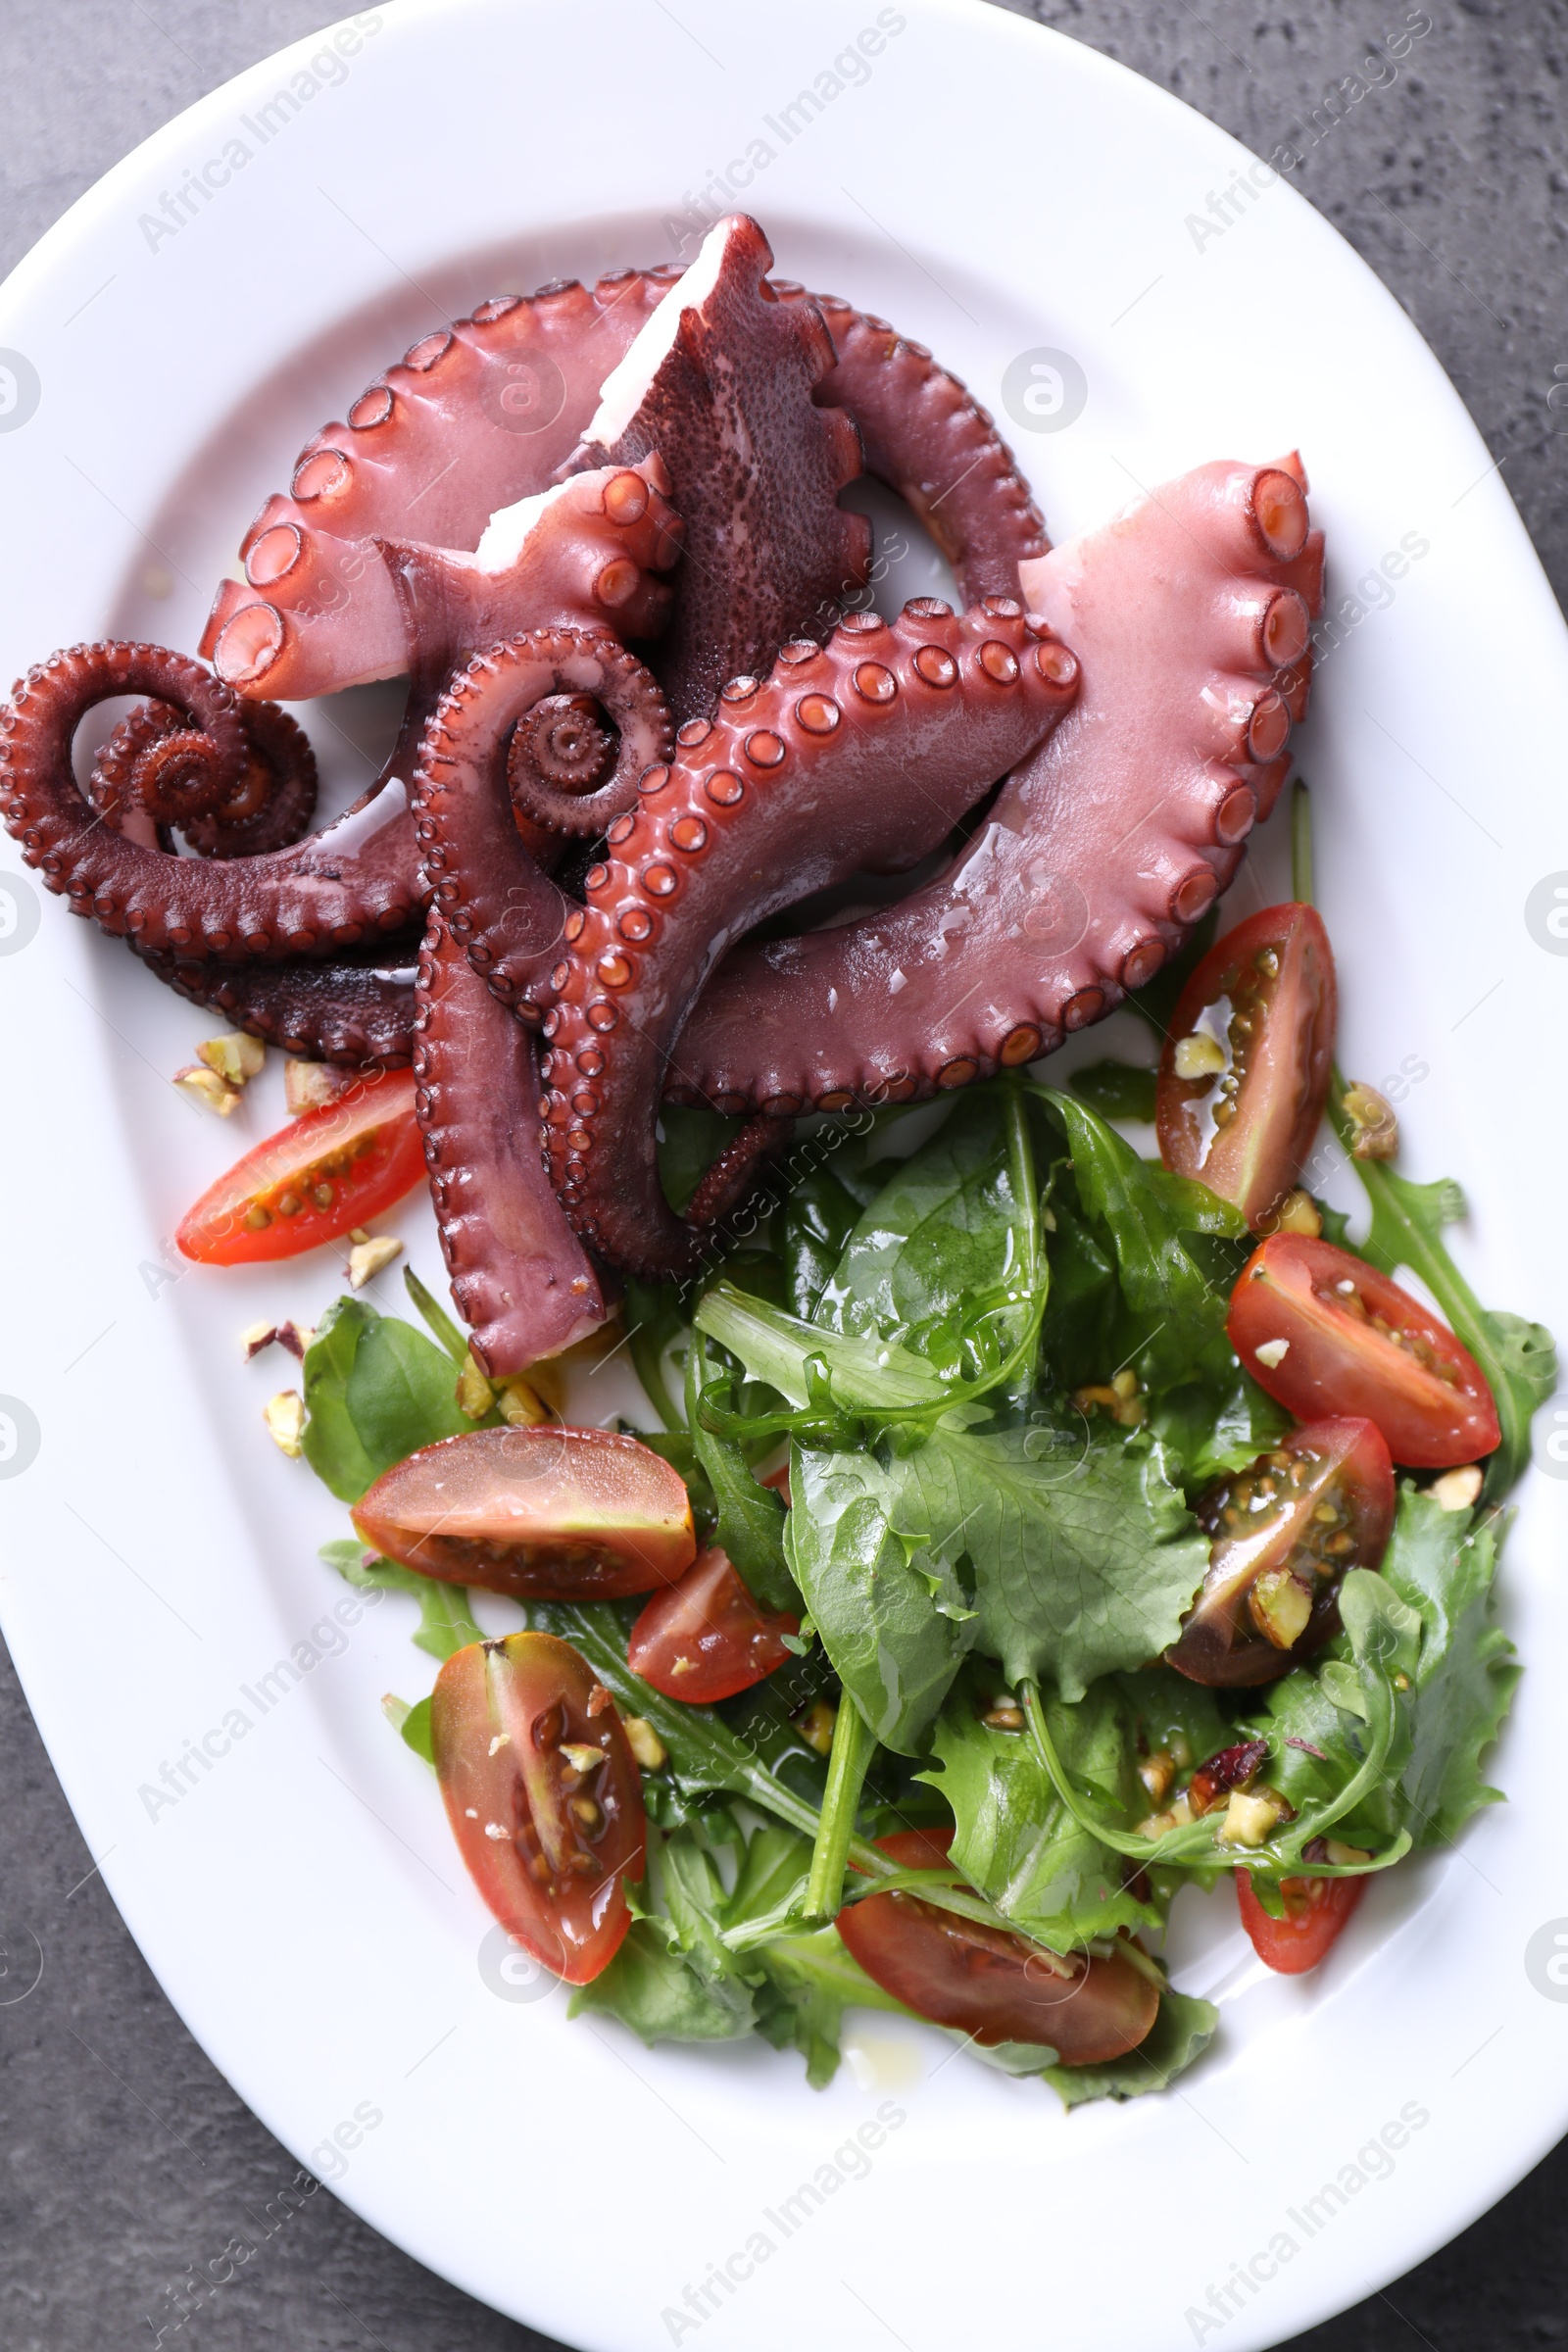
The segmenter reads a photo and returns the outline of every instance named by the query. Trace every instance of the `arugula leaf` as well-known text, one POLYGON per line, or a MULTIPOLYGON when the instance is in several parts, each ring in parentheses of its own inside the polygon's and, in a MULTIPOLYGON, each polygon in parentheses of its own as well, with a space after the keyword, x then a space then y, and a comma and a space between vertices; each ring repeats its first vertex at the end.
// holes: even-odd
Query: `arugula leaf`
POLYGON ((646 1284, 633 1277, 626 1278, 624 1313, 629 1356, 641 1385, 667 1431, 684 1431, 684 1419, 674 1400, 666 1379, 666 1360, 669 1348, 687 1336, 689 1327, 674 1286, 646 1284))
POLYGON ((1243 1468, 1258 1454, 1274 1446, 1293 1426, 1293 1419, 1240 1365, 1223 1336, 1199 1361, 1200 1378, 1183 1383, 1152 1401, 1148 1424, 1166 1446, 1188 1491, 1203 1488, 1225 1471, 1243 1468))
POLYGON ((851 1169, 837 1165, 816 1167, 786 1199, 782 1220, 782 1249, 786 1274, 785 1301, 799 1317, 809 1318, 837 1267, 846 1244, 867 1202, 859 1195, 864 1188, 851 1189, 851 1169))
POLYGON ((807 2081, 812 2088, 826 2087, 839 2065, 842 2013, 849 2006, 872 2008, 906 2016, 913 2015, 881 1989, 855 1961, 833 1926, 810 1933, 778 1937, 759 1954, 765 1965, 764 1981, 756 1988, 757 2028, 776 2048, 796 2047, 807 2060, 807 2081))
POLYGON ((966 1336, 987 1316, 1004 1327, 1004 1346, 1015 1347, 1035 1306, 1033 1292, 1045 1273, 1038 1243, 1038 1209, 1024 1098, 1010 1086, 1003 1094, 980 1095, 894 1171, 850 1233, 834 1274, 823 1290, 811 1319, 836 1331, 897 1337, 902 1347, 948 1369, 960 1367, 966 1336))
MULTIPOLYGON (((1168 1474, 1162 1446, 1145 1438, 1101 1440, 1082 1427, 1076 1436, 1038 1422, 979 1435, 944 1427, 901 1465, 907 1488, 918 1493, 928 1543, 939 1559, 956 1564, 966 1553, 971 1562, 979 1646, 1000 1659, 1008 1684, 1049 1674, 1063 1698, 1075 1701, 1101 1674, 1141 1665, 1172 1642, 1204 1574, 1209 1549, 1168 1474)), ((915 1525, 913 1503, 906 1502, 905 1525, 915 1525)))
POLYGON ((1102 1118, 1152 1123, 1155 1118, 1157 1071, 1108 1058, 1074 1072, 1068 1080, 1070 1091, 1102 1118))
MULTIPOLYGON (((1502 1439, 1488 1467, 1487 1499, 1498 1498, 1516 1483, 1530 1459, 1531 1424, 1536 1409, 1552 1395, 1556 1382, 1556 1357, 1553 1337, 1542 1324, 1483 1307, 1442 1242, 1443 1229, 1469 1213, 1461 1188, 1452 1179, 1418 1185, 1382 1161, 1350 1160, 1367 1194, 1372 1213, 1369 1233, 1358 1253, 1392 1277, 1406 1266, 1423 1281, 1489 1382, 1497 1409, 1502 1439)), ((1343 1083, 1336 1072, 1329 1113, 1348 1151, 1354 1137, 1343 1108, 1343 1083)))
POLYGON ((617 1952, 598 1977, 571 1992, 567 2016, 601 2014, 616 2017, 650 2046, 663 2041, 685 2043, 731 2039, 750 2032, 756 2022, 751 1990, 736 1980, 704 1977, 692 1968, 662 1923, 647 1919, 634 1921, 617 1952))
POLYGON ((386 1469, 431 1442, 470 1430, 473 1425, 457 1405, 451 1357, 410 1324, 380 1314, 362 1300, 343 1296, 328 1307, 304 1359, 304 1393, 307 1414, 301 1448, 319 1478, 340 1500, 356 1501, 386 1469))
POLYGON ((1207 2001, 1168 1990, 1162 1991, 1155 2021, 1144 2042, 1123 2057, 1099 2066, 1052 2067, 1045 2076, 1068 2109, 1104 2096, 1118 2101, 1164 2089, 1204 2052, 1218 2026, 1218 2010, 1207 2001))
POLYGON ((920 1501, 910 1491, 907 1460, 885 1467, 874 1453, 810 1451, 797 1445, 792 1450, 791 1483, 794 1505, 786 1525, 790 1562, 819 1638, 841 1681, 881 1743, 904 1753, 916 1753, 973 1639, 973 1612, 952 1567, 930 1553, 908 1511, 920 1501))
POLYGON ((421 1622, 413 1637, 416 1645, 443 1662, 462 1648, 485 1638, 470 1614, 466 1590, 423 1575, 379 1557, 367 1562, 364 1547, 356 1541, 338 1539, 320 1547, 318 1556, 354 1587, 404 1592, 417 1600, 421 1622))
POLYGON ((1514 1661, 1514 1645, 1494 1619, 1493 1581, 1501 1531, 1500 1515, 1490 1511, 1472 1528, 1468 1514, 1445 1512, 1431 1495, 1406 1483, 1401 1492, 1394 1536, 1383 1564, 1383 1576, 1422 1619, 1423 1635, 1408 1706, 1412 1721, 1412 1750, 1400 1782, 1400 1792, 1416 1847, 1449 1842, 1474 1812, 1502 1798, 1480 1778, 1480 1756, 1496 1739, 1522 1670, 1514 1661))
POLYGON ((451 1317, 410 1266, 405 1265, 403 1278, 408 1295, 436 1341, 461 1369, 468 1359, 468 1344, 451 1317))
POLYGON ((706 1381, 706 1353, 701 1336, 694 1335, 686 1372, 687 1411, 695 1454, 710 1484, 716 1507, 713 1541, 724 1550, 758 1604, 768 1611, 797 1613, 800 1596, 788 1566, 785 1548, 786 1507, 778 1492, 758 1482, 741 1446, 705 1427, 697 1411, 697 1401, 706 1381))
POLYGON ((1200 1184, 1143 1160, 1126 1142, 1082 1102, 1053 1090, 1040 1089, 1042 1099, 1056 1113, 1066 1134, 1079 1200, 1086 1215, 1107 1235, 1132 1326, 1124 1347, 1127 1358, 1137 1356, 1142 1379, 1151 1390, 1174 1386, 1188 1375, 1193 1359, 1223 1332, 1231 1288, 1245 1261, 1248 1230, 1240 1212, 1200 1184))
POLYGON ((431 1721, 431 1700, 428 1695, 411 1704, 391 1692, 382 1699, 382 1711, 404 1741, 434 1770, 433 1735, 431 1721))
POLYGON ((1042 1331, 1042 1348, 1052 1384, 1065 1391, 1102 1378, 1116 1361, 1114 1334, 1122 1310, 1113 1255, 1056 1188, 1052 1197, 1054 1227, 1047 1244, 1051 1285, 1042 1331))
POLYGON ((700 1105, 663 1104, 660 1108, 658 1156, 661 1181, 670 1206, 679 1213, 685 1209, 709 1166, 739 1131, 742 1121, 700 1105))
POLYGON ((754 1378, 768 1385, 799 1408, 811 1401, 808 1368, 815 1358, 824 1365, 831 1380, 836 1403, 873 1415, 879 1410, 948 1404, 951 1387, 928 1362, 891 1340, 880 1341, 873 1335, 846 1335, 802 1319, 720 1282, 704 1297, 695 1318, 699 1328, 737 1355, 754 1378))
MULTIPOLYGON (((1162 1925, 1159 1911, 1122 1886, 1123 1862, 1078 1824, 1056 1795, 1030 1740, 984 1724, 967 1679, 936 1724, 932 1745, 941 1769, 919 1775, 950 1804, 956 1823, 950 1859, 1022 1933, 1064 1953, 1119 1929, 1162 1925)), ((1091 1789, 1098 1804, 1129 1827, 1149 1806, 1136 1776, 1132 1711, 1115 1682, 1102 1681, 1076 1706, 1049 1702, 1058 1749, 1079 1784, 1091 1789)))

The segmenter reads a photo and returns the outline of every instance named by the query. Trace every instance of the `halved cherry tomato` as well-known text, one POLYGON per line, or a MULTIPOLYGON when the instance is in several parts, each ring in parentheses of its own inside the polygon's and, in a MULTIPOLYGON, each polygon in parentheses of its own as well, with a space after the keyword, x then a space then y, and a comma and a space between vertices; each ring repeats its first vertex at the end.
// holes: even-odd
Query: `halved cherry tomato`
POLYGON ((573 1985, 588 1983, 609 1964, 631 1923, 623 1882, 642 1876, 646 1830, 639 1773, 611 1698, 573 1646, 540 1632, 470 1644, 446 1661, 435 1684, 430 1714, 434 1756, 448 1817, 465 1863, 492 1913, 545 1967, 573 1985))
POLYGON ((723 1549, 716 1545, 705 1548, 677 1583, 655 1594, 632 1626, 626 1658, 632 1671, 664 1694, 694 1703, 710 1704, 752 1688, 782 1664, 790 1653, 782 1637, 799 1633, 799 1621, 794 1615, 762 1612, 723 1549))
POLYGON ((202 1263, 227 1265, 289 1257, 347 1233, 399 1200, 424 1174, 423 1149, 415 1109, 415 1083, 412 1071, 371 1073, 333 1102, 308 1112, 248 1152, 192 1206, 178 1228, 177 1243, 183 1254, 202 1263))
POLYGON ((1274 1971, 1285 1974, 1303 1974, 1320 1963, 1353 1913, 1366 1886, 1364 1876, 1334 1879, 1303 1877, 1286 1879, 1280 1883, 1287 1915, 1279 1920, 1266 1913, 1253 1890, 1249 1872, 1235 1872, 1242 1923, 1259 1957, 1274 1971))
POLYGON ((427 1576, 514 1595, 584 1600, 619 1596, 673 1583, 691 1564, 697 1548, 688 1493, 676 1471, 634 1438, 605 1431, 543 1425, 468 1432, 425 1446, 382 1474, 354 1508, 353 1525, 368 1546, 427 1576))
POLYGON ((1323 1419, 1291 1432, 1275 1448, 1218 1482, 1195 1505, 1199 1523, 1212 1540, 1209 1569, 1177 1642, 1165 1654, 1166 1662, 1197 1683, 1219 1687, 1253 1686, 1276 1679, 1318 1648, 1339 1628, 1338 1595, 1343 1575, 1351 1567, 1377 1568, 1392 1533, 1396 1502, 1394 1472, 1389 1447, 1374 1422, 1366 1419, 1323 1419))
POLYGON ((1201 1181, 1258 1227, 1294 1186, 1322 1115, 1330 1080, 1337 1015, 1337 986, 1332 951, 1321 919, 1309 906, 1289 903, 1260 910, 1219 940, 1191 974, 1172 1018, 1156 1085, 1156 1122, 1161 1158, 1169 1170, 1201 1181))
MULTIPOLYGON (((1016 2041, 1050 2045, 1064 2065, 1102 2063, 1122 2055, 1144 2040, 1153 2024, 1158 2004, 1158 1987, 1119 1951, 1103 1958, 1077 1955, 1059 1958, 1016 1936, 957 1917, 901 1889, 848 1903, 837 1918, 838 1933, 855 1959, 882 1988, 923 2017, 970 2034, 983 2044, 1016 2041)), ((918 1829, 880 1838, 877 1845, 904 1868, 936 1868, 946 1861, 952 1833, 918 1829)))
POLYGON ((1500 1434, 1493 1395, 1478 1365, 1451 1331, 1403 1290, 1354 1255, 1323 1241, 1286 1234, 1272 1236, 1252 1254, 1233 1293, 1226 1328, 1241 1361, 1266 1392, 1303 1421, 1327 1414, 1366 1417, 1380 1428, 1395 1461, 1411 1468, 1442 1468, 1472 1462, 1496 1447, 1500 1434))

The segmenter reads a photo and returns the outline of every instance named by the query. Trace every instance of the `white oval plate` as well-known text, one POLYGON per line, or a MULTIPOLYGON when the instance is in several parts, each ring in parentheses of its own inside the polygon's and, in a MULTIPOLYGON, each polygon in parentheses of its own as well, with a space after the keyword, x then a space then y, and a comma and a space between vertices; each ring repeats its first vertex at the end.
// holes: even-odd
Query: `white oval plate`
MULTIPOLYGON (((416 1694, 430 1666, 391 1599, 345 1630, 316 1552, 344 1515, 265 1440, 257 1409, 293 1369, 273 1355, 242 1369, 235 1336, 255 1315, 315 1314, 341 1283, 330 1255, 239 1276, 185 1270, 168 1240, 179 1211, 281 1108, 275 1071, 227 1127, 193 1111, 167 1081, 211 1024, 64 914, 6 845, 0 962, 9 1113, 1 1387, 4 1627, 56 1765, 112 1892, 170 1996, 224 2074, 296 2154, 380 2230, 474 2294, 579 2346, 938 2347, 980 2325, 1026 2343, 1234 2348, 1312 2325, 1398 2273, 1463 2226, 1544 2151, 1568 2120, 1564 1997, 1526 1976, 1529 1936, 1567 1904, 1552 1667, 1565 1648, 1565 1490, 1532 1482, 1505 1575, 1509 1621, 1531 1665, 1495 1774, 1513 1801, 1480 1818, 1454 1852, 1377 1883, 1331 1964, 1304 1984, 1265 1978, 1218 1899, 1181 1925, 1182 1981, 1224 2006, 1215 2052, 1171 2096, 1060 2114, 1050 2094, 976 2067, 919 2030, 867 2023, 823 2095, 762 2045, 648 2052, 615 2026, 566 2023, 560 1993, 501 1979, 424 1768, 391 1737, 377 1710, 384 1690, 416 1694)), ((1484 446, 1430 353, 1370 272, 1288 186, 1184 106, 1072 42, 980 6, 801 0, 786 11, 400 0, 250 72, 165 128, 77 204, 0 294, 0 361, 21 388, 0 419, 0 658, 7 677, 55 647, 114 629, 191 647, 244 525, 301 441, 439 317, 560 274, 677 258, 700 192, 759 214, 785 271, 881 312, 929 344, 995 407, 1061 537, 1212 455, 1265 458, 1298 444, 1312 474, 1343 640, 1323 662, 1303 749, 1319 806, 1321 899, 1342 959, 1346 1062, 1355 1073, 1421 1069, 1404 1104, 1407 1166, 1464 1181, 1476 1214, 1457 1244, 1484 1296, 1568 1327, 1562 1252, 1530 1234, 1565 1162, 1564 1103, 1540 1049, 1568 1008, 1568 965, 1531 936, 1524 903, 1563 855, 1554 824, 1568 687, 1564 625, 1484 446), (1067 352, 1088 398, 1069 426, 1028 373, 1040 352, 1067 352), (1015 360, 1044 417, 1007 421, 1004 380, 1015 360)), ((334 727, 380 723, 367 707, 315 724, 341 799, 364 760, 334 727)), ((422 1208, 395 1219, 428 1279, 440 1270, 422 1208)))

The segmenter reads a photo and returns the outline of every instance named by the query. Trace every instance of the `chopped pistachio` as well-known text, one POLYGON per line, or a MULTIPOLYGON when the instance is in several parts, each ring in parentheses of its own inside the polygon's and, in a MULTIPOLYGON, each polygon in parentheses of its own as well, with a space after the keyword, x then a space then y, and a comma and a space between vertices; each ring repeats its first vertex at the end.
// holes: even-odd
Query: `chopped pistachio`
POLYGON ((1110 1385, 1116 1396, 1125 1401, 1137 1396, 1139 1388, 1138 1375, 1129 1369, 1123 1369, 1113 1375, 1110 1385))
POLYGON ((240 1091, 217 1072, 203 1064, 193 1064, 176 1071, 172 1082, 191 1098, 224 1117, 230 1116, 241 1101, 240 1091))
POLYGON ((1230 1793, 1224 1820, 1217 1831, 1218 1842, 1256 1848, 1266 1842, 1280 1817, 1278 1801, 1267 1790, 1250 1792, 1237 1789, 1230 1793))
POLYGON ((1387 1160, 1396 1156, 1399 1139, 1396 1114, 1385 1097, 1373 1088, 1357 1082, 1346 1089, 1342 1105, 1353 1128, 1352 1156, 1357 1159, 1387 1160))
POLYGON ((667 1750, 651 1723, 645 1718, 633 1716, 623 1719, 622 1728, 635 1759, 644 1770, 653 1771, 661 1769, 667 1761, 667 1750))
POLYGON ((237 1089, 262 1072, 266 1059, 266 1046, 262 1041, 242 1032, 232 1032, 214 1037, 200 1043, 196 1049, 201 1062, 237 1089))
POLYGON ((526 1427, 538 1426, 551 1418, 549 1410, 529 1381, 522 1374, 515 1374, 497 1385, 494 1403, 504 1419, 510 1426, 526 1427))
POLYGON ((1137 1835, 1156 1838, 1173 1829, 1187 1826, 1193 1818, 1189 1796, 1184 1792, 1164 1811, 1151 1815, 1137 1825, 1137 1835))
POLYGON ((360 1227, 356 1227, 350 1230, 348 1238, 352 1246, 360 1246, 368 1242, 370 1237, 367 1229, 360 1227))
POLYGON ((1449 1469, 1433 1482, 1428 1492, 1446 1512, 1457 1512, 1471 1509, 1479 1497, 1483 1483, 1483 1471, 1477 1463, 1449 1469))
POLYGON ((285 1103, 291 1115, 297 1116, 335 1101, 350 1087, 358 1083, 358 1072, 327 1063, 290 1057, 284 1064, 285 1103))
POLYGON ((1271 1568, 1256 1578, 1249 1595, 1249 1610, 1258 1631, 1279 1650, 1290 1650, 1305 1630, 1312 1612, 1312 1595, 1309 1588, 1287 1568, 1271 1568))
POLYGON ((1227 1056, 1224 1049, 1216 1039, 1205 1034, 1198 1033, 1180 1039, 1175 1045, 1173 1059, 1174 1074, 1178 1079, 1191 1080, 1218 1075, 1227 1067, 1227 1056))
POLYGON ((1364 1864, 1372 1860, 1372 1854, 1367 1850, 1330 1838, 1326 1842, 1326 1857, 1330 1864, 1340 1867, 1351 1867, 1364 1864))
POLYGON ((494 1393, 490 1381, 478 1365, 470 1349, 466 1355, 456 1388, 456 1400, 460 1410, 472 1420, 482 1419, 489 1413, 494 1402, 494 1393))
POLYGON ((1322 1215, 1312 1196, 1301 1188, 1295 1188, 1285 1196, 1274 1214, 1273 1230, 1317 1239, 1322 1234, 1322 1215))
POLYGON ((1263 1343, 1254 1349, 1255 1358, 1267 1368, 1277 1368, 1289 1351, 1290 1342, 1282 1337, 1263 1343))
POLYGON ((403 1246, 400 1240, 392 1236, 383 1235, 356 1241, 351 1248, 349 1262, 349 1278, 353 1289, 358 1290, 381 1272, 401 1254, 403 1246))
POLYGON ((604 1751, 593 1744, 562 1741, 561 1752, 576 1772, 584 1776, 596 1771, 605 1760, 604 1751))
POLYGON ((505 1747, 511 1743, 511 1734, 503 1732, 493 1736, 488 1745, 487 1754, 492 1758, 505 1747))
POLYGON ((800 1726, 802 1738, 818 1753, 826 1757, 831 1748, 836 1718, 836 1710, 824 1700, 818 1699, 808 1711, 800 1726))
POLYGON ((1009 1698, 999 1700, 984 1713, 981 1720, 990 1729, 1012 1734, 1021 1733, 1024 1728, 1024 1717, 1019 1707, 1009 1698))
POLYGON ((270 1434, 282 1452, 292 1458, 297 1458, 302 1452, 302 1436, 305 1418, 304 1398, 296 1390, 285 1390, 272 1397, 264 1409, 264 1419, 270 1434))
POLYGON ((264 1319, 248 1325, 241 1335, 240 1343, 244 1361, 248 1362, 277 1338, 276 1327, 264 1319))
POLYGON ((1141 1760, 1138 1766, 1138 1776, 1150 1797, 1157 1805, 1162 1802, 1175 1777, 1176 1763, 1168 1750, 1159 1749, 1141 1760))

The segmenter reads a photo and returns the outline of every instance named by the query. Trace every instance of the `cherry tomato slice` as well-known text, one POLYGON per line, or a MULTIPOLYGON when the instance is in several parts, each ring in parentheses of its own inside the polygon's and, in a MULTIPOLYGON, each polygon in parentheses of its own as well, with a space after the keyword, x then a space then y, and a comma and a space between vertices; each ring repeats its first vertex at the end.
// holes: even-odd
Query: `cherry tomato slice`
POLYGON ((1287 1916, 1278 1920, 1266 1913, 1253 1890, 1250 1873, 1235 1872, 1242 1923, 1258 1955, 1270 1969, 1282 1974, 1303 1974, 1320 1963, 1353 1913, 1365 1888, 1365 1878, 1288 1878, 1281 1882, 1287 1916))
POLYGON ((626 1658, 631 1670, 665 1695, 695 1703, 710 1704, 752 1688, 775 1670, 790 1653, 782 1637, 800 1632, 796 1616, 762 1612, 725 1552, 715 1545, 705 1548, 678 1582, 654 1595, 632 1626, 626 1658))
POLYGON ((384 1473, 354 1507, 353 1524, 364 1542, 381 1554, 431 1577, 517 1596, 584 1600, 643 1592, 673 1582, 692 1564, 697 1544, 687 1491, 675 1469, 630 1436, 543 1424, 465 1433, 427 1446, 384 1473))
POLYGON ((1209 1569, 1176 1643, 1165 1654, 1166 1662, 1196 1682, 1216 1687, 1253 1686, 1272 1681, 1317 1650, 1339 1627, 1338 1592, 1349 1567, 1378 1567, 1392 1532, 1396 1503, 1394 1469, 1388 1446, 1375 1424, 1367 1419, 1324 1419, 1293 1431, 1275 1448, 1218 1482, 1195 1506, 1200 1524, 1212 1540, 1209 1569))
POLYGON ((1240 1209, 1254 1229, 1265 1222, 1296 1182, 1321 1118, 1330 1081, 1337 1015, 1337 986, 1332 951, 1321 919, 1309 906, 1287 904, 1260 910, 1218 941, 1191 974, 1172 1018, 1156 1085, 1156 1124, 1161 1157, 1168 1170, 1200 1181, 1240 1209))
POLYGON ((1453 1334, 1404 1290, 1350 1253, 1323 1241, 1284 1234, 1271 1237, 1253 1253, 1233 1292, 1226 1329, 1242 1363, 1267 1392, 1304 1422, 1323 1415, 1365 1416, 1380 1428, 1395 1461, 1410 1468, 1443 1468, 1472 1462, 1496 1447, 1500 1434, 1494 1401, 1481 1369, 1453 1334))
MULTIPOLYGON (((836 1920, 839 1934, 855 1959, 882 1988, 923 2017, 970 2034, 983 2044, 1016 2041, 1054 2046, 1063 2065, 1104 2063, 1139 2045, 1152 2028, 1158 2004, 1158 1987, 1119 1951, 1105 1958, 1056 1957, 1018 1936, 959 1918, 902 1889, 846 1904, 836 1920)), ((879 1846, 904 1868, 931 1868, 945 1863, 952 1833, 916 1830, 880 1838, 879 1846)))
POLYGON ((311 1110, 248 1152, 200 1198, 181 1222, 176 1237, 181 1252, 200 1263, 230 1265, 289 1257, 342 1235, 394 1204, 424 1175, 423 1150, 415 1108, 415 1082, 411 1071, 400 1070, 369 1075, 332 1102, 311 1110))
POLYGON ((646 1827, 639 1772, 611 1698, 572 1645, 540 1632, 471 1644, 448 1659, 437 1678, 430 1710, 434 1757, 450 1823, 468 1872, 494 1916, 549 1970, 571 1984, 587 1984, 608 1965, 631 1923, 623 1884, 643 1873, 646 1827))

